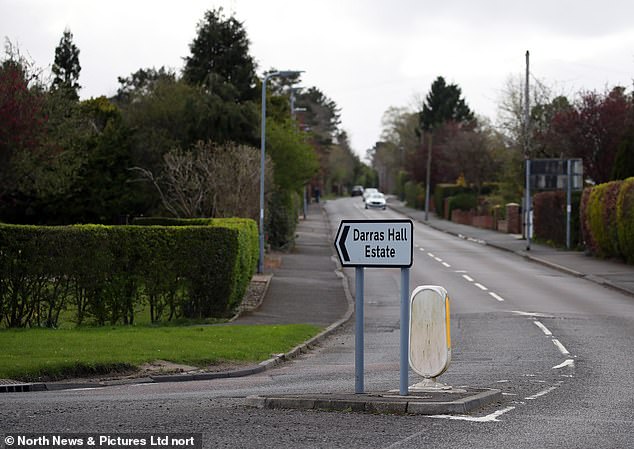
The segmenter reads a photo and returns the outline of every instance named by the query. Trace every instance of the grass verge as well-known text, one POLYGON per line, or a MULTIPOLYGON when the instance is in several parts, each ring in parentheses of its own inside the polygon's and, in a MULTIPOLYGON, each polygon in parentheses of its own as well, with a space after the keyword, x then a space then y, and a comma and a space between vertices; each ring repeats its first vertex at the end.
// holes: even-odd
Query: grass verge
POLYGON ((271 325, 249 326, 234 325, 220 326, 158 327, 113 327, 62 329, 13 329, 0 331, 0 377, 25 381, 52 380, 91 374, 101 374, 131 370, 145 363, 161 360, 201 367, 231 361, 256 363, 268 359, 273 354, 286 352, 319 332, 320 328, 310 325, 271 325))

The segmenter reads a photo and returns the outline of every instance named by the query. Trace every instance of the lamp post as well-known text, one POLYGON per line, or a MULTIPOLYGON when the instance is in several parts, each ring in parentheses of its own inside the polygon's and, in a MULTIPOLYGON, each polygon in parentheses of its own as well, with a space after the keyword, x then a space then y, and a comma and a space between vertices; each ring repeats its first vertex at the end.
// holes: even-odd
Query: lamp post
POLYGON ((264 263, 264 189, 265 167, 265 150, 266 128, 266 84, 269 78, 276 77, 283 77, 283 78, 296 76, 304 71, 297 71, 287 70, 285 71, 278 71, 269 73, 264 75, 262 82, 261 127, 261 156, 260 179, 260 203, 259 226, 259 250, 258 273, 263 273, 264 263))

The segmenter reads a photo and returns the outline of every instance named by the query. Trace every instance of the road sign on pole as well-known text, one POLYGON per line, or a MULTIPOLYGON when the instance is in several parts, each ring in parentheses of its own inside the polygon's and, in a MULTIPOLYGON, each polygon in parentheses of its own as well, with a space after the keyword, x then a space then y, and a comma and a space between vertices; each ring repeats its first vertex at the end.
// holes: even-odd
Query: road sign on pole
POLYGON ((413 235, 413 222, 409 220, 342 220, 335 239, 335 245, 342 267, 390 267, 399 268, 411 267, 412 263, 413 235))
POLYGON ((355 289, 355 393, 360 394, 364 392, 364 267, 401 268, 401 339, 400 387, 399 394, 408 395, 408 362, 409 342, 408 338, 409 308, 409 270, 412 264, 413 242, 413 222, 409 220, 342 220, 335 239, 335 247, 342 266, 347 267, 355 267, 356 278, 355 289))

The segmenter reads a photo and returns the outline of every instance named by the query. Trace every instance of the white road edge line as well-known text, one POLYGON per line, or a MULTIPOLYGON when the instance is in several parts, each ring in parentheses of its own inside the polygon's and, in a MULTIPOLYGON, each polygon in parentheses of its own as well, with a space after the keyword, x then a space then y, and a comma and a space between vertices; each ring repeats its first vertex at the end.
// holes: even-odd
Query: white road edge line
POLYGON ((570 353, 565 347, 558 339, 554 338, 552 340, 555 345, 563 355, 570 355, 570 353))
POLYGON ((490 295, 498 301, 500 302, 504 302, 506 300, 500 296, 493 292, 489 292, 490 295))
POLYGON ((482 290, 484 291, 488 291, 488 288, 485 286, 479 283, 475 283, 475 287, 476 286, 482 290))
POLYGON ((461 276, 465 279, 470 282, 474 282, 474 279, 469 276, 465 274, 464 274, 461 276))
POLYGON ((539 321, 535 320, 536 321, 533 321, 535 325, 541 329, 545 335, 550 336, 552 336, 552 332, 544 325, 539 321))
POLYGON ((445 262, 442 262, 442 265, 448 268, 452 267, 451 266, 451 265, 445 262))

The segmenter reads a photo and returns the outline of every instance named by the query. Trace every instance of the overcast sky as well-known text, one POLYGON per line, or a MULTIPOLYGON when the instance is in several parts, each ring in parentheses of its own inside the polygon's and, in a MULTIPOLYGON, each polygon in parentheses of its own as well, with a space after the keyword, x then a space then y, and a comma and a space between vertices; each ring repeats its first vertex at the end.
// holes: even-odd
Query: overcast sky
POLYGON ((353 149, 361 156, 380 139, 382 115, 390 107, 414 107, 427 92, 437 75, 458 84, 472 110, 495 121, 501 93, 509 76, 522 76, 525 66, 525 51, 531 51, 531 75, 561 93, 571 96, 581 90, 602 90, 617 85, 631 87, 634 76, 634 0, 536 0, 520 2, 509 0, 266 0, 0 0, 0 36, 14 43, 39 66, 50 71, 55 49, 66 27, 70 28, 80 52, 82 98, 114 94, 118 86, 117 79, 143 68, 164 66, 180 70, 205 11, 220 6, 244 24, 251 42, 251 53, 259 64, 258 75, 268 68, 305 70, 302 86, 317 86, 342 109, 342 126, 349 134, 353 149))

